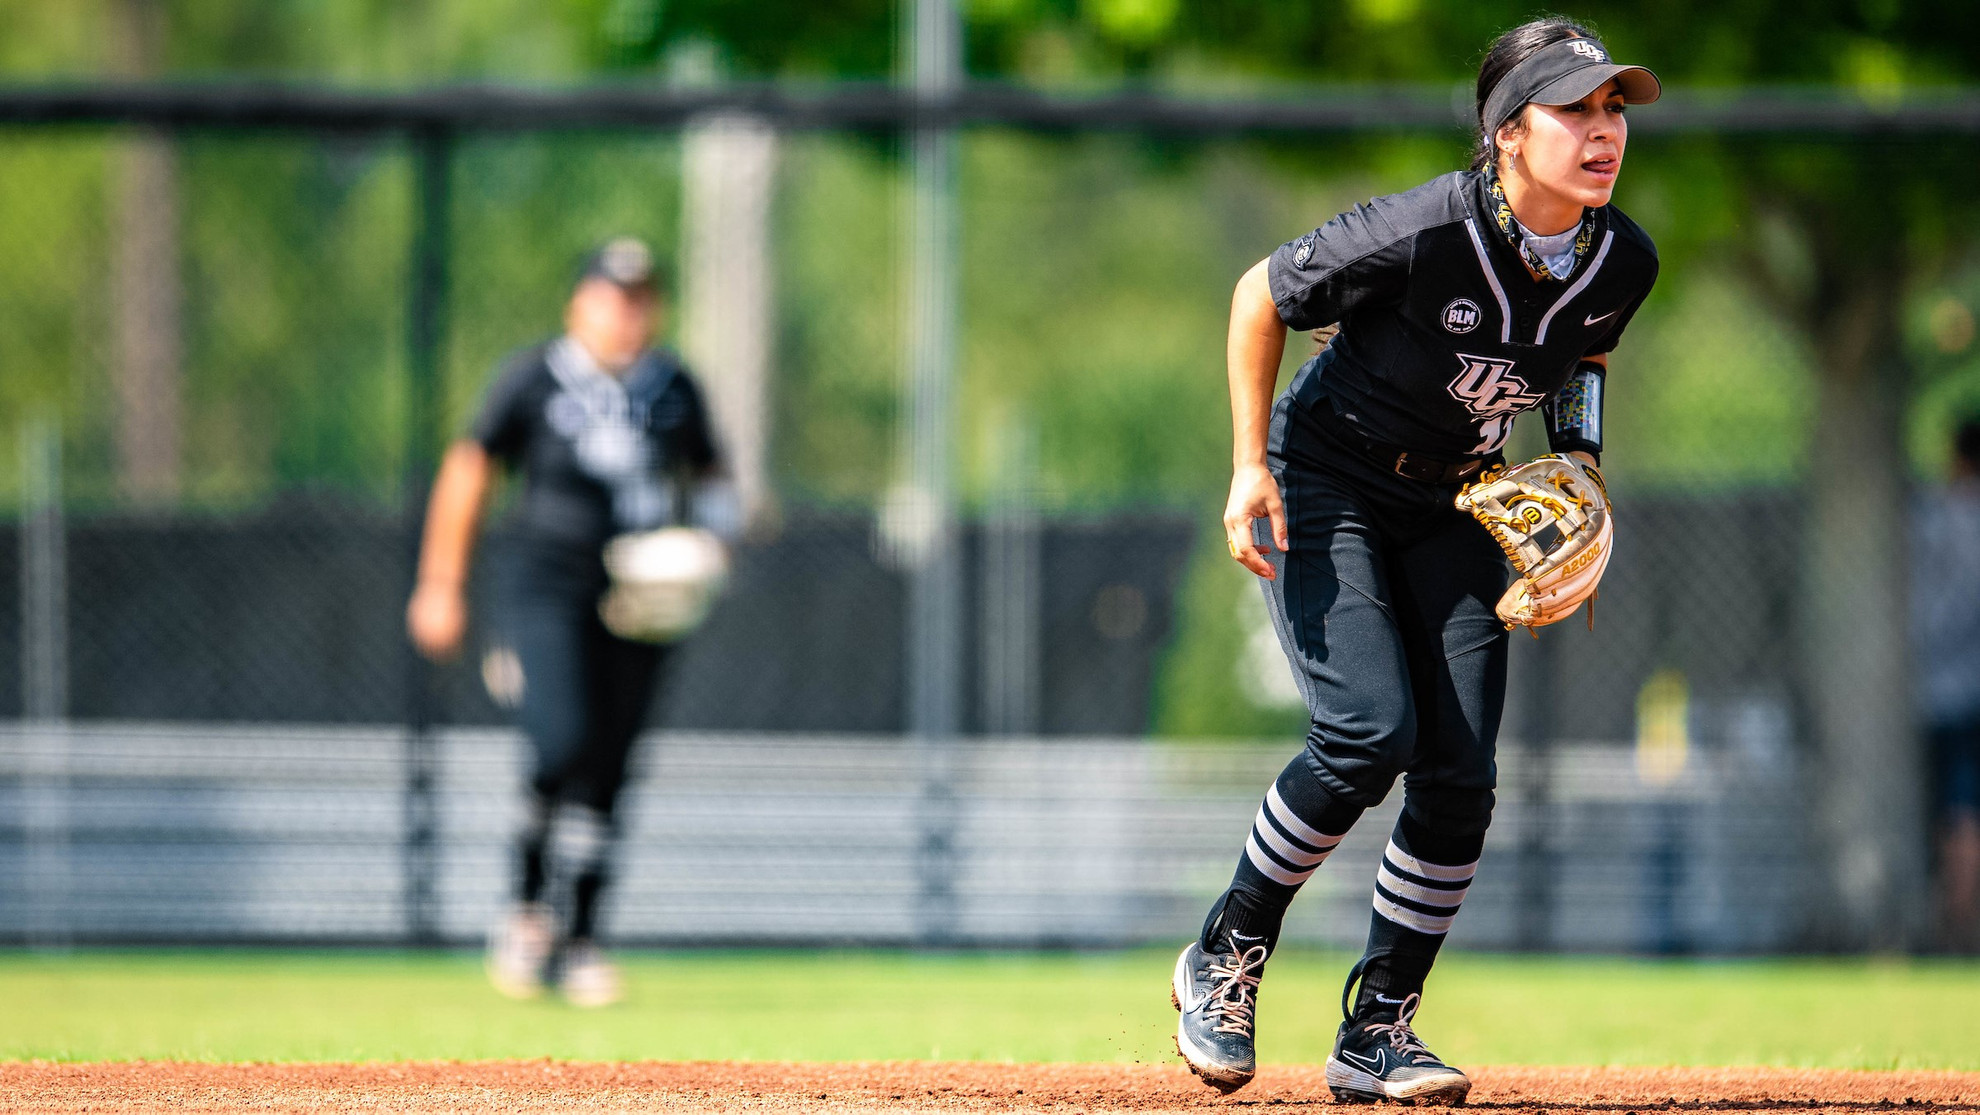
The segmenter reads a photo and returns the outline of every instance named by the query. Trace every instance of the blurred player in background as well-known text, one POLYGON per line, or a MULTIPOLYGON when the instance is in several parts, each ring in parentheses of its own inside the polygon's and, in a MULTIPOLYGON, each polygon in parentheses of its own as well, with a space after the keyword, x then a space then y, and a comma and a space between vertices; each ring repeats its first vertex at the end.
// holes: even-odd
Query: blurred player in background
POLYGON ((1609 203, 1625 150, 1624 104, 1656 100, 1660 86, 1649 70, 1614 64, 1589 29, 1559 18, 1537 20, 1501 35, 1485 57, 1477 84, 1478 150, 1472 169, 1374 200, 1277 249, 1237 282, 1227 352, 1235 438, 1234 473, 1225 518, 1230 555, 1256 574, 1312 720, 1306 742, 1265 795, 1228 888, 1176 962, 1177 1047, 1194 1073, 1227 1093, 1253 1077, 1255 997, 1291 900, 1361 815, 1404 778, 1404 804, 1376 879, 1367 949, 1349 974, 1326 1079, 1339 1099, 1462 1102, 1469 1080, 1429 1051, 1411 1028, 1426 978, 1473 879, 1494 805, 1495 745, 1506 689, 1508 566, 1493 536, 1453 501, 1463 486, 1499 463, 1515 415, 1544 404, 1550 442, 1564 471, 1589 477, 1602 446, 1601 402, 1608 355, 1656 280, 1657 254, 1646 233, 1609 203), (1273 402, 1286 332, 1335 324, 1341 330, 1273 402))
POLYGON ((1921 692, 1921 709, 1931 754, 1929 793, 1934 807, 1942 944, 1951 951, 1980 952, 1980 419, 1967 419, 1956 431, 1949 483, 1921 498, 1915 525, 1913 552, 1913 622, 1921 692))
POLYGON ((500 466, 519 474, 522 483, 492 568, 496 616, 483 672, 495 699, 513 707, 534 751, 514 908, 490 935, 487 972, 500 992, 531 997, 552 983, 574 1004, 598 1007, 620 997, 619 974, 597 945, 599 901, 608 881, 616 832, 614 811, 630 753, 670 648, 704 615, 726 571, 726 547, 739 525, 734 489, 722 479, 720 458, 700 392, 675 354, 653 343, 665 319, 665 295, 651 251, 638 240, 617 239, 588 255, 564 312, 565 334, 517 354, 499 371, 468 434, 448 448, 434 483, 407 629, 418 649, 435 660, 453 659, 462 646, 468 622, 465 588, 477 531, 500 466))

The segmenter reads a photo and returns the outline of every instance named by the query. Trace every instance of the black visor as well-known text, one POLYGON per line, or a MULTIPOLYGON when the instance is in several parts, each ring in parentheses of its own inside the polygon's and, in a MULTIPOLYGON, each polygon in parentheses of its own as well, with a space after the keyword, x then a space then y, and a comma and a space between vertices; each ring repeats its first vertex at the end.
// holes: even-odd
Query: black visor
POLYGON ((1661 85, 1654 73, 1643 67, 1612 64, 1605 46, 1590 38, 1574 38, 1544 47, 1506 73, 1488 97, 1481 122, 1493 133, 1526 104, 1563 105, 1576 103, 1615 79, 1626 104, 1654 103, 1661 95, 1661 85))
POLYGON ((618 237, 588 253, 581 265, 577 279, 579 283, 592 279, 603 279, 623 288, 657 290, 660 284, 655 257, 650 247, 642 241, 631 237, 618 237))

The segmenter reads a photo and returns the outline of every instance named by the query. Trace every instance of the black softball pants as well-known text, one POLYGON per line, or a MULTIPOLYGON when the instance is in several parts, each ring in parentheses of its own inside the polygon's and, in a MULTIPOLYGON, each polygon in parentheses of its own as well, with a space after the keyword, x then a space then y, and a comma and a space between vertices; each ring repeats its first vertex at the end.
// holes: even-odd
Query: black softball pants
POLYGON ((650 703, 664 652, 662 647, 619 639, 604 628, 596 613, 596 597, 579 601, 553 597, 520 601, 510 614, 509 639, 521 665, 524 685, 519 721, 535 752, 530 786, 542 800, 574 803, 610 816, 624 782, 630 753, 650 703))
POLYGON ((605 628, 596 607, 606 583, 595 548, 517 545, 509 555, 501 589, 500 637, 516 655, 523 676, 519 720, 533 750, 528 814, 518 840, 519 867, 518 898, 525 902, 546 901, 557 913, 564 937, 590 940, 596 933, 600 898, 609 883, 618 829, 613 813, 625 780, 629 758, 665 661, 667 648, 618 638, 605 628))
MULTIPOLYGON (((1275 411, 1268 461, 1285 502, 1290 546, 1286 553, 1267 551, 1276 578, 1261 583, 1271 617, 1310 715, 1306 743, 1266 792, 1228 887, 1207 916, 1200 944, 1211 951, 1240 951, 1254 941, 1274 948, 1291 901, 1368 808, 1382 801, 1400 776, 1405 804, 1374 881, 1368 948, 1348 982, 1362 984, 1350 1016, 1360 1021, 1394 1017, 1409 994, 1419 993, 1477 869, 1494 802, 1496 741, 1506 683, 1507 633, 1493 609, 1507 582, 1507 564, 1488 533, 1452 503, 1459 486, 1412 480, 1383 469, 1281 399, 1275 411)), ((1269 524, 1257 524, 1256 537, 1269 542, 1269 524)))
POLYGON ((609 816, 623 787, 630 751, 648 711, 667 648, 620 639, 607 630, 598 616, 597 603, 605 585, 596 554, 587 549, 572 554, 541 546, 517 548, 510 558, 502 594, 501 638, 516 653, 524 680, 518 720, 534 750, 531 787, 544 801, 569 802, 609 816))
POLYGON ((1365 808, 1383 801, 1397 777, 1404 779, 1405 811, 1433 832, 1480 835, 1489 824, 1496 781, 1495 748, 1506 688, 1507 630, 1493 610, 1509 579, 1505 558, 1486 531, 1451 503, 1459 486, 1426 483, 1383 470, 1299 419, 1288 399, 1275 410, 1270 463, 1288 511, 1290 553, 1269 555, 1278 577, 1261 583, 1273 621, 1311 717, 1303 758, 1318 781, 1342 802, 1365 808))

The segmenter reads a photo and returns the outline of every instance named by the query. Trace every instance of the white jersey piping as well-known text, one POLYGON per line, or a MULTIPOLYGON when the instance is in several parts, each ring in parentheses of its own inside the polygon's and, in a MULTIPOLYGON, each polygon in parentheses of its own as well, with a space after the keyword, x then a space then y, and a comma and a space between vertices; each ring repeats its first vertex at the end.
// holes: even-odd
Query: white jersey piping
POLYGON ((1605 233, 1601 244, 1589 266, 1578 280, 1572 284, 1540 320, 1534 343, 1538 345, 1543 344, 1551 321, 1559 310, 1566 305, 1585 288, 1602 265, 1613 240, 1614 232, 1613 228, 1605 233))
POLYGON ((1483 241, 1480 236, 1475 219, 1467 219, 1465 223, 1482 270, 1490 285, 1500 310, 1502 322, 1501 344, 1510 344, 1512 324, 1509 300, 1492 267, 1483 241))

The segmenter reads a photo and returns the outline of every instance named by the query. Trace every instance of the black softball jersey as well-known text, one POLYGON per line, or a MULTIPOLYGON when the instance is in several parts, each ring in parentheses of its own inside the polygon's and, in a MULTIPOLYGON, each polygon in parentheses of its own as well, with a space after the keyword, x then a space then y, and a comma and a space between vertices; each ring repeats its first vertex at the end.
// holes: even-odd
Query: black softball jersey
POLYGON ((1288 392, 1298 407, 1328 406, 1373 439, 1412 451, 1458 459, 1481 456, 1502 448, 1517 414, 1539 405, 1566 383, 1583 356, 1610 352, 1654 283, 1659 265, 1650 236, 1613 205, 1587 211, 1574 268, 1562 278, 1535 278, 1506 230, 1511 213, 1495 203, 1487 174, 1467 171, 1448 174, 1407 192, 1375 198, 1276 250, 1267 262, 1271 292, 1283 323, 1301 331, 1339 323, 1341 333, 1295 379, 1288 392))
POLYGON ((491 387, 469 434, 492 456, 520 470, 525 484, 507 526, 518 539, 569 547, 591 559, 613 534, 665 525, 679 517, 677 477, 701 474, 716 464, 717 450, 700 393, 676 356, 665 350, 651 350, 620 376, 604 371, 569 337, 526 348, 509 360, 491 387))

